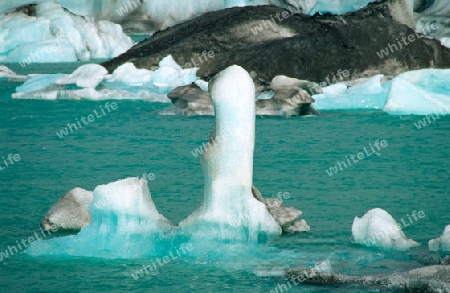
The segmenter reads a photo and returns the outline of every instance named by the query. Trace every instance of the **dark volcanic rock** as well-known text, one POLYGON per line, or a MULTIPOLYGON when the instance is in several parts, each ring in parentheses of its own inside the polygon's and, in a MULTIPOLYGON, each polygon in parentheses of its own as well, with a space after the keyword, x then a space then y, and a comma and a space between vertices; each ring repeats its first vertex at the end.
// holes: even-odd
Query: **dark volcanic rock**
MULTIPOLYGON (((255 100, 256 112, 257 115, 268 116, 283 116, 314 115, 319 114, 311 104, 315 101, 302 87, 308 87, 311 92, 317 93, 322 90, 317 89, 317 84, 288 78, 280 78, 276 77, 269 87, 261 85, 256 87, 256 96, 266 94, 272 98, 261 99, 255 100), (286 79, 290 81, 297 81, 293 83, 284 82, 286 79), (278 79, 280 82, 276 82, 278 79)), ((189 116, 198 115, 214 115, 214 108, 209 93, 204 91, 194 83, 176 88, 167 95, 175 107, 175 114, 180 114, 189 116)), ((165 109, 162 114, 171 113, 173 109, 165 109)))
POLYGON ((402 292, 450 292, 450 266, 440 265, 434 265, 415 269, 401 273, 395 273, 390 275, 368 276, 352 276, 336 273, 320 271, 313 269, 297 268, 287 269, 284 276, 291 281, 295 281, 294 284, 302 283, 330 285, 345 284, 359 284, 371 288, 388 288, 392 292, 398 290, 402 292))
POLYGON ((270 198, 264 198, 259 190, 253 185, 252 190, 253 197, 266 205, 266 208, 273 217, 281 227, 284 233, 289 233, 306 232, 310 230, 310 228, 307 224, 305 220, 297 220, 302 215, 301 211, 293 207, 286 207, 282 205, 282 201, 280 199, 270 198))
POLYGON ((176 108, 176 114, 181 114, 189 116, 198 115, 214 115, 214 109, 211 98, 208 92, 206 92, 201 89, 194 83, 186 86, 182 86, 175 88, 172 92, 168 94, 168 97, 176 108))
POLYGON ((396 0, 388 0, 381 3, 374 3, 359 11, 339 16, 325 15, 310 16, 302 14, 293 14, 278 7, 270 6, 239 7, 208 13, 194 19, 157 33, 152 37, 139 43, 123 54, 102 64, 110 71, 127 62, 133 62, 137 67, 151 69, 157 67, 160 60, 170 54, 183 67, 195 66, 200 68, 197 75, 208 80, 217 73, 233 64, 240 65, 248 71, 254 71, 260 80, 268 82, 278 75, 282 75, 319 82, 336 79, 338 70, 347 70, 351 73, 347 79, 372 76, 381 73, 389 76, 410 70, 433 67, 440 68, 450 67, 450 50, 442 46, 439 41, 423 37, 419 38, 411 28, 394 20, 388 4, 400 2, 396 0), (378 53, 390 45, 392 49, 387 56, 380 58, 378 53), (401 40, 413 35, 415 40, 405 46, 401 40))

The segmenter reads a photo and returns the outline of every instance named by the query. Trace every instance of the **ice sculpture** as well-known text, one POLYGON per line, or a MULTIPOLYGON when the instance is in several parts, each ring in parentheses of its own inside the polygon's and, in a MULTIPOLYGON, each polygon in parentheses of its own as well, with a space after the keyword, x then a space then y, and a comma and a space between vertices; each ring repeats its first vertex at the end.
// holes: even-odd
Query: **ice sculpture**
POLYGON ((255 91, 252 79, 244 69, 238 66, 231 66, 220 73, 211 81, 209 87, 215 110, 216 122, 209 140, 211 147, 204 152, 201 159, 201 164, 205 180, 203 205, 180 224, 183 231, 201 238, 207 238, 246 241, 255 241, 262 236, 281 235, 281 228, 267 210, 264 204, 253 198, 252 191, 253 169, 253 157, 255 133, 255 91))

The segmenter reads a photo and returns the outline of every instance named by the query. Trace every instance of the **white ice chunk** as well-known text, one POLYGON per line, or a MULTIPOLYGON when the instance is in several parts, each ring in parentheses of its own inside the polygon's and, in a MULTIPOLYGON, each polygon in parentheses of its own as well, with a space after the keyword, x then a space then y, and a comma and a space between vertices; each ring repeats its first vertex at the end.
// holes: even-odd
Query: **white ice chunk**
POLYGON ((34 76, 29 79, 23 84, 22 85, 17 87, 16 90, 17 93, 29 93, 37 91, 44 89, 52 88, 57 85, 56 84, 56 80, 57 80, 65 76, 64 74, 41 74, 34 76))
POLYGON ((126 63, 118 67, 112 74, 108 75, 106 69, 100 65, 96 64, 90 64, 82 65, 71 74, 41 74, 34 76, 22 85, 16 88, 16 93, 12 95, 13 98, 22 99, 43 99, 47 100, 62 99, 78 100, 81 99, 100 100, 113 99, 127 99, 144 100, 156 102, 168 103, 171 101, 167 98, 167 94, 177 87, 190 84, 198 79, 196 75, 196 69, 183 69, 175 62, 170 55, 160 62, 160 68, 153 72, 146 69, 137 69, 133 63, 126 63), (75 85, 83 89, 74 88, 75 85), (96 89, 100 84, 100 90, 96 89))
POLYGON ((440 39, 442 45, 448 47, 446 48, 450 48, 450 37, 444 37, 440 39))
POLYGON ((9 52, 8 53, 8 61, 17 60, 22 67, 26 67, 32 63, 44 63, 67 62, 77 62, 77 54, 74 48, 71 44, 64 40, 58 39, 49 39, 51 40, 46 40, 27 43, 20 46, 9 52))
POLYGON ((346 93, 348 87, 347 86, 345 83, 335 83, 337 84, 333 84, 322 89, 323 90, 323 94, 320 94, 314 96, 320 99, 321 98, 336 98, 346 93))
POLYGON ((244 69, 238 66, 231 66, 217 75, 209 84, 211 96, 214 104, 216 122, 210 140, 212 147, 208 147, 202 154, 201 163, 205 180, 203 205, 186 219, 180 223, 180 227, 189 234, 195 235, 197 239, 211 238, 219 240, 253 242, 258 241, 260 237, 264 238, 281 234, 281 228, 267 210, 264 204, 254 198, 252 192, 253 168, 253 157, 255 134, 255 88, 251 77, 244 69))
POLYGON ((3 65, 0 65, 0 78, 6 78, 11 81, 26 81, 28 78, 28 76, 24 75, 19 75, 14 72, 14 71, 3 65))
POLYGON ((436 113, 443 114, 448 114, 450 110, 450 69, 424 69, 422 70, 412 71, 401 74, 394 79, 390 88, 387 101, 383 109, 386 113, 397 115, 424 115, 436 113))
POLYGON ((35 6, 36 16, 29 16, 22 12, 16 12, 0 15, 0 62, 20 62, 24 64, 48 62, 68 62, 80 60, 85 61, 92 59, 107 58, 112 58, 126 51, 133 45, 133 41, 123 33, 121 26, 105 20, 96 21, 90 17, 84 17, 68 12, 60 4, 53 1, 43 1, 35 6))
POLYGON ((316 101, 314 104, 315 109, 320 110, 352 109, 382 109, 386 101, 387 97, 388 87, 381 84, 382 75, 376 75, 365 81, 360 82, 352 86, 347 86, 347 83, 337 83, 324 88, 323 89, 323 94, 314 95, 313 97, 316 101))
POLYGON ((133 63, 128 62, 123 64, 114 70, 113 74, 109 75, 107 78, 107 82, 118 82, 130 85, 131 86, 141 86, 145 84, 150 82, 153 74, 153 72, 149 70, 145 69, 137 69, 133 63))
POLYGON ((375 247, 387 250, 407 250, 412 247, 419 246, 420 244, 406 237, 400 226, 389 213, 379 208, 370 209, 362 218, 355 217, 352 226, 352 236, 355 243, 361 244, 367 247, 375 247))
POLYGON ((195 84, 201 88, 199 89, 201 89, 206 92, 208 91, 208 82, 207 82, 203 80, 198 80, 194 82, 196 83, 195 84))
POLYGON ((440 250, 444 252, 450 252, 450 225, 449 225, 447 226, 446 226, 443 233, 440 237, 433 239, 428 242, 429 250, 432 251, 436 251, 440 250))
POLYGON ((80 87, 85 88, 96 88, 103 80, 106 76, 108 72, 103 66, 96 64, 87 64, 81 66, 77 69, 71 74, 63 77, 55 81, 57 84, 64 85, 71 84, 75 84, 80 87))
POLYGON ((159 64, 160 67, 155 71, 152 77, 151 82, 157 89, 159 93, 169 94, 174 88, 180 86, 184 86, 190 84, 198 79, 196 75, 197 68, 183 69, 176 63, 171 55, 169 55, 162 60, 159 64))
POLYGON ((28 253, 34 255, 57 254, 112 258, 133 258, 157 252, 157 240, 173 228, 172 224, 158 212, 153 202, 145 179, 133 178, 129 178, 103 185, 97 186, 93 193, 93 200, 89 207, 89 211, 93 221, 76 235, 56 238, 45 241, 34 242, 29 248, 28 253))

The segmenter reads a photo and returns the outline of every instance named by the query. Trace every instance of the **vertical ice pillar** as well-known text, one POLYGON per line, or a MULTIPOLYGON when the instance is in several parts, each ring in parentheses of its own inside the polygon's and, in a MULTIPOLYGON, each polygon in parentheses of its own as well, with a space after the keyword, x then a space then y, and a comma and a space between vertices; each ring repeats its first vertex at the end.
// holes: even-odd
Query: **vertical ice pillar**
POLYGON ((205 179, 203 206, 186 219, 180 223, 181 227, 189 228, 195 236, 228 240, 249 241, 257 240, 260 235, 278 235, 282 230, 266 209, 264 204, 254 199, 252 194, 253 158, 255 135, 255 91, 252 79, 244 69, 238 66, 231 66, 217 75, 210 83, 210 91, 214 106, 216 119, 214 128, 201 159, 201 164, 205 179))

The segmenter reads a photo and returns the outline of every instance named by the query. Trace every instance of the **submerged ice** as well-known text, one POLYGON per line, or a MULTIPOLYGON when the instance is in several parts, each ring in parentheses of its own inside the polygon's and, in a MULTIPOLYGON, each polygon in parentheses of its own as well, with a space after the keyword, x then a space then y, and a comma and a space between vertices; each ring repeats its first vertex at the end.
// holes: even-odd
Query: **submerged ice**
POLYGON ((355 243, 361 244, 367 247, 375 247, 387 250, 407 250, 412 247, 419 246, 420 244, 406 237, 400 226, 389 213, 379 208, 374 208, 366 213, 362 218, 356 217, 354 219, 352 227, 352 236, 355 243))

